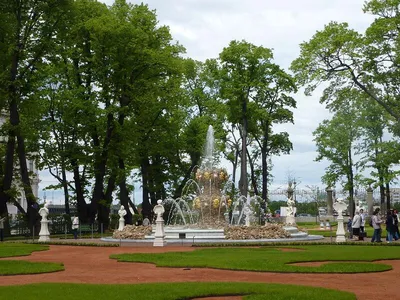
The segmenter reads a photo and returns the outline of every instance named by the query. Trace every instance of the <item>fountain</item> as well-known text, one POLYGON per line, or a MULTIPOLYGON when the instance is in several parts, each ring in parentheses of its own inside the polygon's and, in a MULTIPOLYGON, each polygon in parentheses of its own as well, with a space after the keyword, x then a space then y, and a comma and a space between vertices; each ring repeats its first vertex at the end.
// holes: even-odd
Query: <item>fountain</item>
MULTIPOLYGON (((254 239, 255 242, 265 241, 306 240, 323 238, 319 236, 309 236, 304 232, 299 232, 296 227, 283 227, 277 223, 269 229, 265 226, 249 226, 255 224, 260 224, 260 221, 268 211, 264 211, 261 204, 263 200, 258 196, 247 197, 238 193, 233 182, 229 180, 229 176, 226 169, 217 167, 214 152, 214 131, 211 124, 208 129, 204 152, 201 165, 194 168, 194 179, 190 179, 183 189, 181 197, 177 198, 166 198, 161 203, 165 208, 164 218, 167 222, 164 231, 167 240, 195 240, 208 241, 225 240, 225 233, 224 229, 236 226, 234 230, 228 233, 229 237, 238 236, 237 232, 243 236, 248 230, 263 232, 269 230, 275 231, 277 238, 270 239, 260 238, 254 239)), ((146 235, 145 239, 154 240, 154 227, 151 235, 146 235)), ((295 224, 295 221, 289 223, 295 224)), ((249 238, 244 240, 248 242, 249 238)))

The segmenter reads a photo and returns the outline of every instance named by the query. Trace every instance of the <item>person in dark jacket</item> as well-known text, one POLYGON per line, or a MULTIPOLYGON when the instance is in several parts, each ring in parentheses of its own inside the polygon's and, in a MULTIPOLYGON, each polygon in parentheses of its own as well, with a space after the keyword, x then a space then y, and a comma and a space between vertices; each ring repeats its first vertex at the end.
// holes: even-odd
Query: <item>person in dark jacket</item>
POLYGON ((397 210, 394 210, 393 213, 394 223, 395 229, 394 227, 395 231, 394 239, 397 240, 400 238, 399 228, 398 223, 399 219, 398 221, 398 215, 397 210))
POLYGON ((352 223, 352 219, 350 218, 349 217, 347 224, 347 230, 349 234, 349 239, 352 239, 353 237, 352 223))
POLYGON ((386 236, 387 243, 391 243, 393 241, 393 237, 395 233, 395 229, 394 220, 393 216, 392 211, 389 210, 387 213, 386 224, 387 238, 386 236))

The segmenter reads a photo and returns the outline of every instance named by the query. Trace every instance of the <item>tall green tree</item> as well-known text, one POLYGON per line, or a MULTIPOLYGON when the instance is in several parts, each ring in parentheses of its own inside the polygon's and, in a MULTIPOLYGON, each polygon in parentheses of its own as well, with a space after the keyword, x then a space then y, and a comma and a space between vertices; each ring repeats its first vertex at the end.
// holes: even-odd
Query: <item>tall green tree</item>
MULTIPOLYGON (((37 199, 33 196, 26 160, 27 156, 26 149, 26 134, 23 130, 23 117, 20 112, 24 105, 28 105, 35 92, 40 89, 40 71, 45 62, 46 55, 50 53, 55 42, 55 32, 62 27, 62 23, 68 16, 68 12, 72 1, 21 1, 17 0, 9 1, 0 1, 0 13, 2 20, 0 35, 1 45, 0 52, 2 68, 0 72, 0 90, 2 101, 1 108, 7 111, 9 118, 5 160, 2 167, 3 171, 2 183, 0 187, 0 213, 4 213, 6 209, 6 202, 11 199, 9 192, 11 187, 15 162, 14 157, 15 152, 18 158, 21 184, 27 200, 27 215, 31 225, 37 221, 37 199)), ((34 110, 29 113, 35 115, 34 110)))
POLYGON ((376 17, 374 21, 363 34, 349 28, 347 23, 330 22, 322 31, 317 31, 310 41, 302 43, 300 56, 292 63, 291 67, 300 83, 306 86, 306 93, 310 93, 322 82, 326 82, 330 88, 340 88, 355 86, 366 94, 370 100, 376 102, 383 107, 398 125, 400 120, 400 112, 398 86, 399 71, 398 64, 399 58, 398 43, 400 15, 398 8, 400 1, 389 1, 371 0, 366 2, 363 9, 365 13, 370 13, 376 17))
POLYGON ((355 211, 354 200, 355 172, 356 162, 354 156, 354 146, 355 142, 359 136, 359 129, 354 111, 350 106, 346 106, 335 112, 331 120, 324 120, 313 133, 317 148, 318 155, 315 161, 320 161, 324 159, 328 160, 330 164, 327 168, 325 174, 322 179, 327 186, 333 186, 337 183, 340 182, 344 188, 349 194, 349 212, 352 217, 355 211))

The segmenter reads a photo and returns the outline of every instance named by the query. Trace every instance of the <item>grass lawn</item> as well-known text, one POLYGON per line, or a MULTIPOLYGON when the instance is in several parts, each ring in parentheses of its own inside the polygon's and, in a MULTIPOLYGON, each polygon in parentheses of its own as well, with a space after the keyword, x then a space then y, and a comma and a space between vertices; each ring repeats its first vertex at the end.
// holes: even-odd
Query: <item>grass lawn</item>
POLYGON ((293 249, 298 249, 298 251, 286 252, 280 250, 276 247, 246 248, 219 248, 197 249, 192 252, 174 252, 154 254, 147 253, 121 254, 111 255, 110 257, 119 261, 153 263, 160 267, 197 267, 267 272, 288 272, 311 273, 354 273, 388 271, 393 268, 389 265, 370 262, 383 259, 400 259, 400 253, 397 247, 383 246, 379 247, 365 246, 331 245, 312 245, 310 246, 289 246, 293 249), (311 262, 313 261, 331 261, 318 266, 301 266, 291 265, 291 263, 302 262, 311 262))
POLYGON ((29 255, 33 252, 36 251, 42 251, 47 250, 50 248, 48 246, 44 245, 35 244, 15 243, 8 243, 4 242, 6 243, 0 243, 0 258, 16 256, 24 256, 29 255))
POLYGON ((289 285, 272 284, 227 282, 228 283, 159 283, 127 285, 107 285, 47 283, 18 286, 0 286, 0 299, 13 299, 34 300, 51 299, 74 300, 78 299, 93 300, 111 299, 116 300, 134 299, 147 300, 165 300, 188 299, 198 297, 232 295, 247 295, 243 298, 247 300, 274 299, 289 300, 293 299, 320 300, 322 294, 324 300, 349 299, 356 299, 355 295, 351 293, 320 288, 289 285))
MULTIPOLYGON (((28 274, 32 274, 45 273, 59 271, 64 270, 64 266, 60 263, 54 263, 34 262, 11 260, 0 260, 0 275, 9 275, 28 274)), ((39 251, 48 250, 48 246, 33 244, 2 243, 0 245, 0 258, 18 256, 23 256, 30 255, 34 251, 39 251)))
MULTIPOLYGON (((336 237, 336 232, 337 228, 333 226, 332 231, 328 230, 319 230, 307 229, 308 234, 311 235, 322 235, 325 237, 336 237)), ((370 238, 372 237, 374 231, 372 227, 367 226, 366 225, 365 230, 367 233, 367 237, 370 238)), ((386 234, 386 230, 383 229, 382 232, 382 237, 384 238, 386 234)), ((306 227, 299 226, 299 229, 304 228, 306 227)), ((346 235, 348 235, 346 228, 345 229, 346 235)))

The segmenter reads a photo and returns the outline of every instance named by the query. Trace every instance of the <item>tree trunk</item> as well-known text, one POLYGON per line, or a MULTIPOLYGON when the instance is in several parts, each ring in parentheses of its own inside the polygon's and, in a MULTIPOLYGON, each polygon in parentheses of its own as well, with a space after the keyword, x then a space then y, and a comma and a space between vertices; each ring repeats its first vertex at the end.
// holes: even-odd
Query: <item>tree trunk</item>
POLYGON ((267 162, 268 156, 268 152, 269 130, 269 123, 267 122, 264 129, 264 135, 262 143, 261 151, 262 171, 262 198, 265 202, 264 209, 266 209, 266 205, 268 194, 268 160, 267 162))
POLYGON ((352 166, 352 156, 351 147, 348 151, 349 159, 349 178, 348 176, 349 184, 349 202, 350 214, 351 218, 353 218, 355 213, 354 193, 354 176, 352 166))
POLYGON ((61 171, 63 188, 64 192, 65 214, 70 215, 69 197, 68 184, 66 174, 65 165, 63 161, 61 168, 63 169, 61 171))
POLYGON ((35 232, 39 233, 38 229, 40 229, 40 218, 38 213, 39 207, 37 200, 32 191, 31 181, 30 180, 27 166, 26 157, 25 145, 23 137, 19 133, 17 136, 17 149, 19 161, 20 173, 21 177, 21 181, 23 185, 23 188, 27 202, 27 214, 28 220, 30 227, 35 226, 35 232))
POLYGON ((242 152, 241 159, 241 170, 240 189, 241 195, 246 196, 247 198, 248 190, 247 169, 247 154, 246 156, 247 148, 247 99, 243 96, 242 103, 242 145, 241 154, 242 152))
POLYGON ((123 205, 126 209, 127 215, 126 213, 125 218, 126 224, 133 224, 132 219, 132 215, 129 209, 129 196, 126 184, 125 166, 123 158, 119 158, 119 168, 121 175, 121 179, 119 183, 120 197, 121 205, 123 205))
POLYGON ((251 175, 251 181, 253 188, 254 195, 257 195, 258 197, 259 193, 257 183, 257 179, 255 175, 254 164, 250 156, 249 151, 246 151, 250 167, 250 173, 251 171, 250 177, 251 175))
POLYGON ((84 188, 82 185, 82 183, 78 165, 76 159, 72 159, 71 162, 72 167, 73 165, 73 174, 75 187, 75 191, 77 200, 77 208, 78 216, 82 223, 83 222, 87 222, 88 220, 88 212, 89 206, 86 202, 84 196, 84 188))
POLYGON ((142 179, 142 194, 143 192, 142 199, 142 212, 143 218, 149 218, 149 220, 152 220, 152 208, 149 197, 148 182, 148 172, 149 162, 147 157, 142 157, 141 167, 142 179))
POLYGON ((390 186, 388 182, 386 184, 386 198, 387 210, 390 210, 391 208, 391 199, 390 186))

